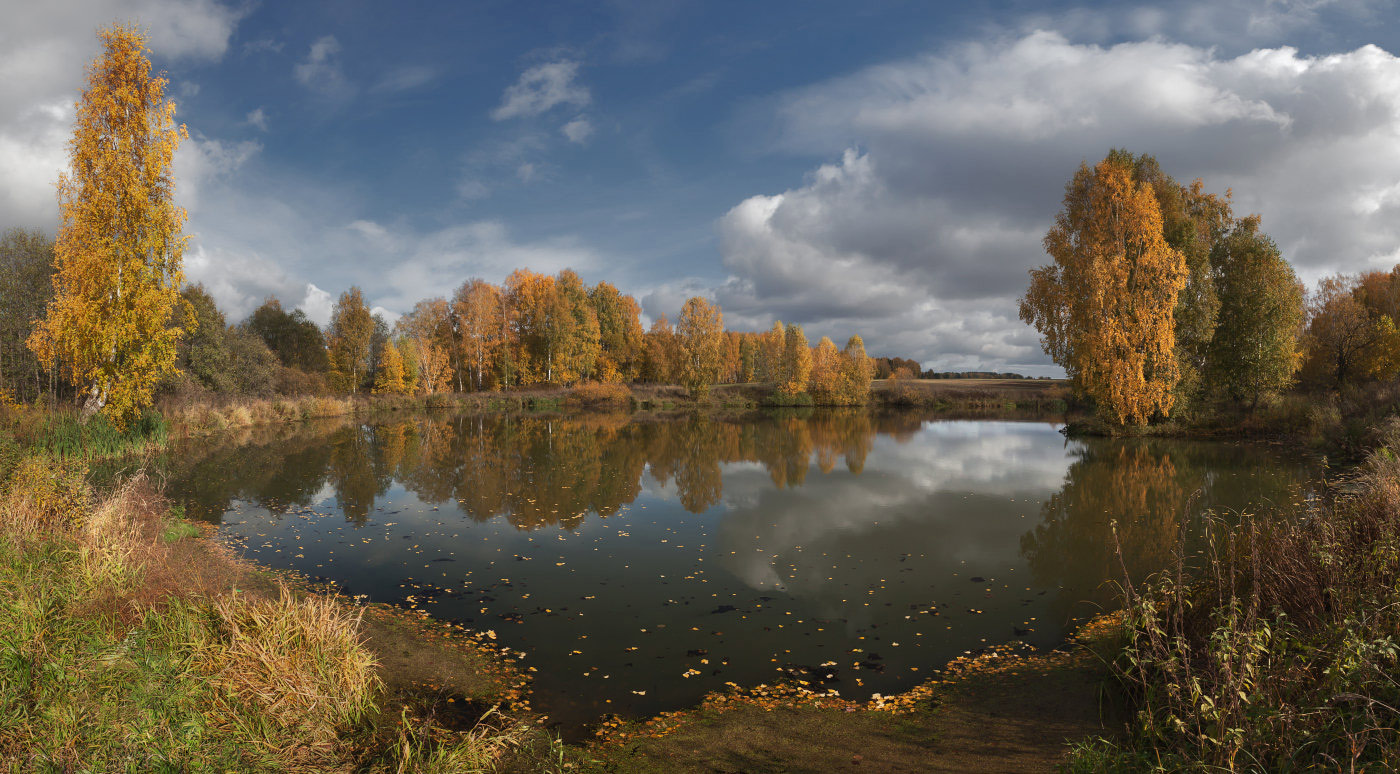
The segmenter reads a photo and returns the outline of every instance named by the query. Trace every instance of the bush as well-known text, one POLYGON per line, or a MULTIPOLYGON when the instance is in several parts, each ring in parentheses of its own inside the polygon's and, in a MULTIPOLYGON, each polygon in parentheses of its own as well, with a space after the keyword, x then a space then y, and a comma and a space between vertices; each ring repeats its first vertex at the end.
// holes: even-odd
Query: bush
POLYGON ((240 405, 231 408, 226 412, 227 424, 236 427, 245 427, 253 424, 253 418, 249 407, 240 405))
POLYGON ((575 386, 566 397, 566 404, 573 408, 630 407, 633 400, 632 392, 624 385, 616 383, 604 383, 586 382, 575 386))
POLYGON ((429 409, 451 409, 458 407, 458 402, 455 396, 447 393, 435 393, 427 396, 425 403, 429 409))
POLYGON ((810 407, 814 405, 814 400, 808 392, 799 392, 795 394, 789 394, 782 391, 776 391, 763 399, 761 405, 767 407, 810 407))
POLYGON ((28 456, 19 461, 5 488, 6 502, 0 510, 0 518, 14 531, 26 534, 36 532, 66 532, 81 525, 89 513, 91 500, 91 491, 81 469, 70 463, 58 462, 41 456, 28 456))
POLYGON ((883 402, 891 406, 908 407, 919 407, 931 405, 935 402, 930 393, 905 380, 901 381, 892 381, 882 395, 883 402))

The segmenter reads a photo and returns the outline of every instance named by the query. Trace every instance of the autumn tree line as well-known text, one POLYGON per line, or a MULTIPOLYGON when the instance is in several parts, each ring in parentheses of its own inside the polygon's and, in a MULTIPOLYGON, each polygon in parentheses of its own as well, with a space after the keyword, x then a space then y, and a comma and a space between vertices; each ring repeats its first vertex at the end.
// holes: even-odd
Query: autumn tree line
MULTIPOLYGON (((853 336, 842 349, 825 337, 812 347, 800 326, 777 323, 764 334, 724 330, 720 307, 698 296, 686 302, 674 326, 664 315, 644 330, 638 301, 605 281, 589 287, 570 269, 551 276, 520 268, 500 286, 478 279, 466 280, 450 297, 422 300, 392 325, 372 311, 358 286, 341 293, 324 330, 298 309, 288 310, 273 296, 244 320, 232 325, 202 285, 187 285, 180 291, 167 325, 181 334, 173 349, 173 367, 154 384, 154 395, 396 394, 490 391, 537 385, 570 385, 585 382, 681 384, 698 396, 720 383, 773 383, 779 398, 825 405, 857 405, 866 401, 877 361, 866 356, 860 336, 853 336)), ((0 239, 0 385, 18 400, 80 398, 62 377, 62 371, 29 344, 54 296, 55 244, 39 232, 11 228, 0 239)))
POLYGON ((9 230, 0 241, 0 395, 9 400, 76 399, 86 419, 100 411, 120 424, 144 410, 158 394, 200 391, 237 395, 325 393, 420 394, 507 389, 526 385, 567 385, 585 381, 681 383, 699 397, 721 382, 773 382, 780 401, 849 406, 866 401, 873 367, 857 335, 839 349, 828 338, 811 347, 800 326, 777 323, 766 334, 725 331, 720 307, 696 296, 685 302, 674 327, 663 316, 644 332, 637 301, 604 281, 590 288, 570 269, 552 276, 519 269, 500 287, 476 278, 464 282, 451 297, 423 300, 392 326, 372 312, 358 286, 343 292, 324 331, 297 309, 289 312, 273 297, 238 325, 230 325, 204 288, 184 283, 185 211, 174 204, 173 154, 188 132, 174 121, 175 103, 165 98, 166 78, 152 74, 142 30, 116 24, 98 31, 103 51, 89 66, 69 147, 70 169, 57 180, 60 227, 55 241, 35 231, 9 230))
POLYGON ((1230 190, 1221 195, 1206 192, 1201 179, 1184 186, 1163 171, 1154 157, 1115 149, 1096 165, 1083 164, 1067 185, 1062 208, 1043 242, 1053 262, 1032 271, 1029 288, 1020 302, 1020 317, 1040 331, 1044 351, 1067 372, 1078 394, 1092 402, 1101 418, 1122 425, 1186 417, 1209 405, 1227 402, 1252 406, 1298 383, 1313 389, 1335 389, 1369 380, 1394 380, 1400 373, 1400 269, 1326 278, 1309 295, 1256 216, 1234 217, 1230 190))
POLYGON ((319 376, 330 390, 343 393, 425 394, 498 390, 537 385, 571 385, 581 382, 682 384, 694 395, 705 395, 714 384, 771 382, 782 396, 806 395, 822 405, 853 405, 865 402, 874 369, 859 336, 853 336, 842 350, 825 337, 813 348, 800 326, 777 323, 765 334, 725 330, 721 308, 701 296, 686 300, 674 326, 664 314, 644 330, 638 302, 606 281, 588 287, 572 269, 549 275, 518 268, 499 286, 480 279, 468 279, 448 298, 423 299, 392 326, 371 312, 359 287, 349 288, 336 302, 322 342, 315 341, 319 331, 300 311, 287 313, 272 298, 249 317, 248 328, 260 335, 285 366, 297 368, 296 378, 313 383, 319 376))

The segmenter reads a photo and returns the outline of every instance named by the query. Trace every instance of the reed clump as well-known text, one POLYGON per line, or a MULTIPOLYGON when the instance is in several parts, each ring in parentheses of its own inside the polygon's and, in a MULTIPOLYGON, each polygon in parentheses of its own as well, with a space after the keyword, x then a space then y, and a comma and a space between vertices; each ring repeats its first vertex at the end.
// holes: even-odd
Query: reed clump
POLYGON ((16 406, 0 409, 0 441, 0 472, 17 461, 23 448, 27 454, 41 454, 52 458, 88 461, 148 452, 164 447, 169 435, 169 422, 158 412, 150 411, 122 426, 113 425, 105 416, 97 415, 85 421, 73 410, 44 408, 29 406, 16 406))

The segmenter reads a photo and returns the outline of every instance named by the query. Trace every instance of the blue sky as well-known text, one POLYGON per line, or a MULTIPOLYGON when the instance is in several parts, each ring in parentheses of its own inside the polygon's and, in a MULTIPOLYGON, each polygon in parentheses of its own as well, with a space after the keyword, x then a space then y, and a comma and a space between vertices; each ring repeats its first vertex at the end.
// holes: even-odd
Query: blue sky
POLYGON ((114 21, 141 22, 191 135, 176 164, 180 199, 190 211, 187 275, 206 285, 235 320, 273 293, 324 321, 334 296, 356 283, 391 317, 476 275, 499 283, 512 268, 577 269, 587 281, 608 280, 639 297, 648 316, 674 314, 687 295, 718 299, 732 328, 767 328, 775 318, 805 324, 810 336, 863 334, 872 353, 918 357, 929 367, 1056 372, 1014 312, 1028 269, 1047 260, 1039 245, 1074 167, 1117 146, 1154 154, 1183 182, 1200 175, 1210 190, 1233 188, 1239 212, 1257 212, 1304 278, 1393 266, 1400 255, 1400 61, 1393 3, 1318 0, 1149 4, 864 2, 218 2, 214 0, 60 0, 43 4, 9 2, 0 36, 0 224, 54 229, 53 189, 85 63, 96 54, 95 27, 114 21))

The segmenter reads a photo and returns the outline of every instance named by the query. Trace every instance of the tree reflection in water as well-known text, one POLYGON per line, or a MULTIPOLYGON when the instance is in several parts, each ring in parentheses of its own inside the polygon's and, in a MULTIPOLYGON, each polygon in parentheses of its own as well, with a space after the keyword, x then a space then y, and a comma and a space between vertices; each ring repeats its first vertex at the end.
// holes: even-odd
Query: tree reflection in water
POLYGON ((1039 585, 1077 590, 1078 595, 1059 595, 1056 606, 1060 620, 1071 621, 1108 608, 1117 601, 1122 582, 1140 582, 1149 574, 1174 564, 1178 545, 1188 560, 1202 548, 1204 517, 1209 513, 1226 519, 1239 516, 1235 509, 1248 505, 1255 513, 1289 514, 1311 480, 1300 465, 1256 447, 1245 448, 1229 444, 1179 441, 1090 439, 1082 443, 1060 489, 1040 506, 1040 523, 1022 537, 1021 547, 1035 580, 1039 585))
POLYGON ((195 441, 168 454, 169 494, 193 516, 214 521, 256 561, 324 577, 378 601, 428 605, 434 615, 498 630, 501 641, 537 659, 536 697, 552 716, 586 721, 605 711, 657 712, 694 703, 705 690, 769 680, 783 664, 842 663, 836 687, 849 697, 901 690, 966 650, 1021 637, 1042 648, 1062 641, 1066 623, 1114 600, 1106 580, 1119 579, 1118 544, 1134 579, 1167 563, 1184 522, 1189 537, 1205 508, 1295 501, 1308 472, 1258 448, 1170 441, 1065 440, 1051 423, 940 420, 935 414, 806 411, 729 420, 702 416, 675 418, 420 415, 389 421, 256 429, 234 443, 195 441))
POLYGON ((819 470, 830 474, 839 459, 851 473, 860 473, 880 426, 862 411, 837 411, 805 417, 785 413, 765 422, 725 421, 697 415, 674 421, 635 422, 626 414, 556 418, 501 416, 416 417, 387 423, 322 425, 288 436, 273 429, 265 438, 251 438, 243 445, 180 450, 168 461, 178 478, 192 483, 181 492, 191 515, 215 521, 238 499, 278 512, 304 507, 328 484, 348 522, 362 523, 395 480, 428 504, 453 502, 478 522, 502 516, 522 531, 557 525, 573 527, 590 513, 606 517, 637 498, 646 470, 663 486, 673 482, 685 510, 700 514, 723 498, 722 465, 745 462, 763 464, 776 487, 801 486, 814 456, 819 470))

